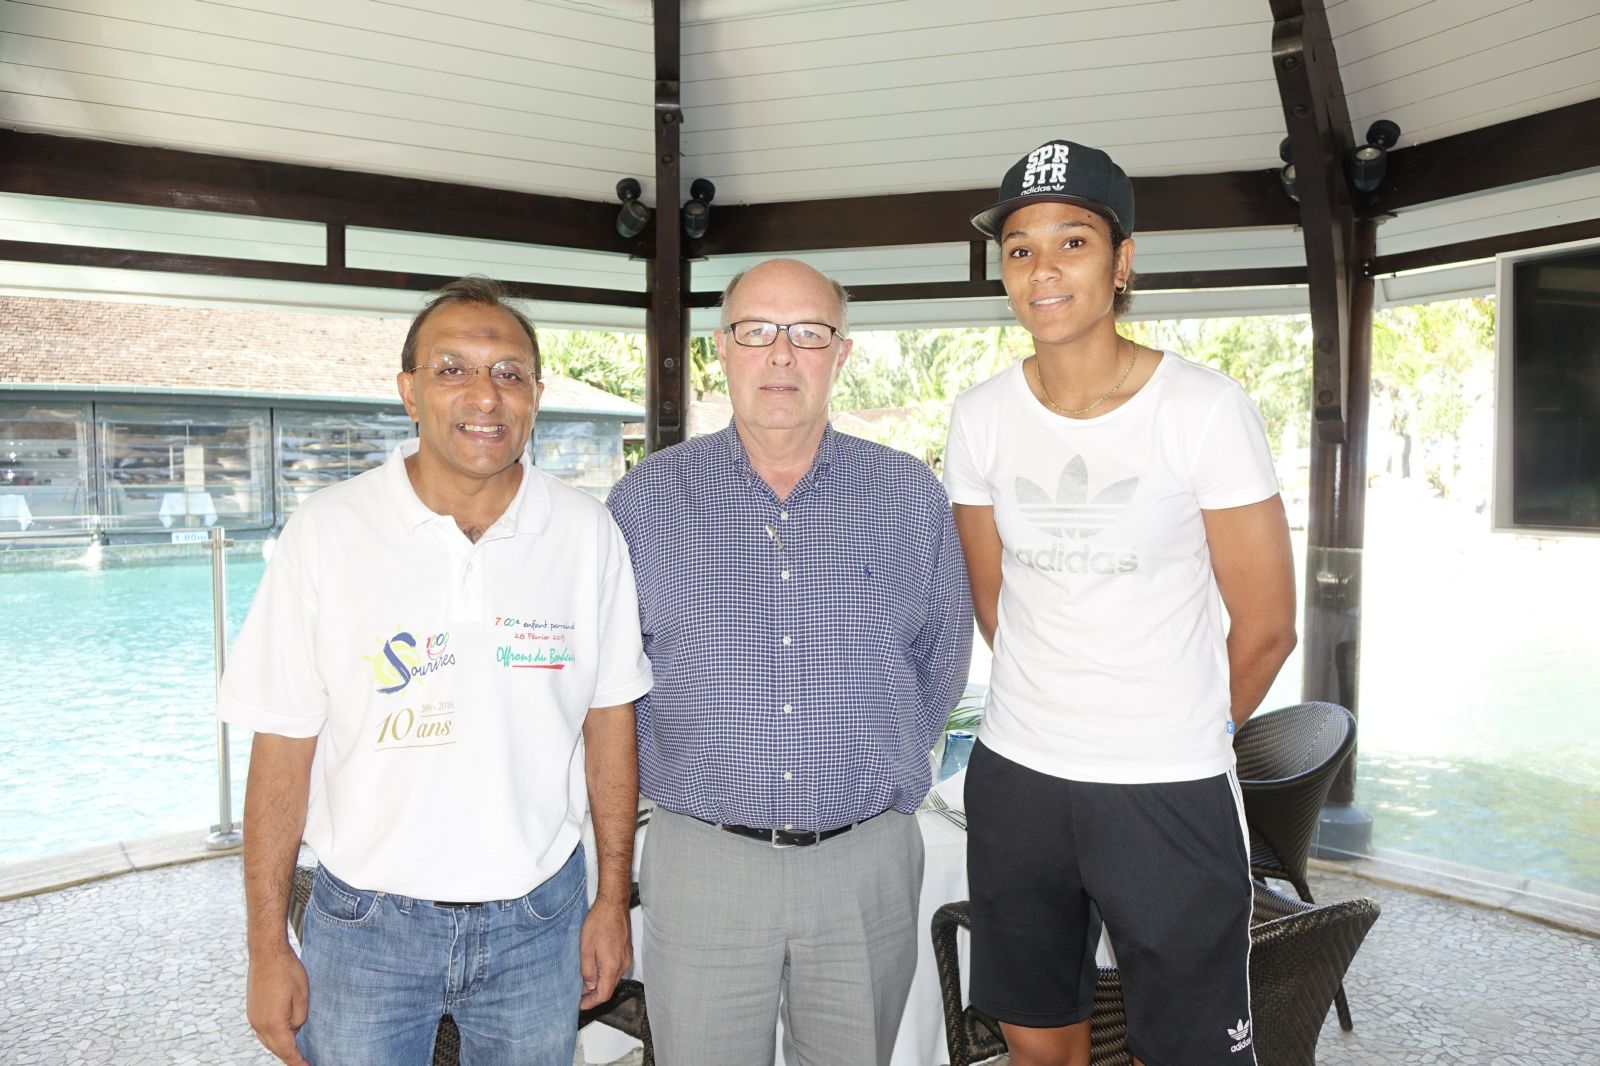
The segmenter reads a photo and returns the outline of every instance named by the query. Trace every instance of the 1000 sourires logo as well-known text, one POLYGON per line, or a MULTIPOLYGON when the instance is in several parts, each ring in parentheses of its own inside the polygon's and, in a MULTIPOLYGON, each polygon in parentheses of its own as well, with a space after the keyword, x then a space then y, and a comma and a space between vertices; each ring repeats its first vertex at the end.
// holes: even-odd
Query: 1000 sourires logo
POLYGON ((1017 476, 1015 486, 1019 508, 1029 522, 1056 541, 1044 547, 1016 549, 1015 558, 1022 564, 1041 571, 1106 575, 1124 574, 1138 570, 1138 553, 1095 549, 1092 543, 1073 548, 1062 541, 1088 541, 1118 523, 1137 489, 1140 478, 1129 477, 1104 486, 1091 497, 1088 464, 1081 455, 1071 458, 1061 470, 1054 497, 1029 479, 1017 476))
POLYGON ((449 632, 443 632, 426 636, 420 642, 411 632, 399 630, 383 641, 377 653, 364 659, 373 669, 379 694, 390 695, 403 691, 410 685, 455 664, 455 655, 448 650, 449 632))
POLYGON ((385 714, 379 727, 377 745, 379 750, 391 750, 411 748, 447 746, 455 742, 456 707, 452 701, 443 700, 436 702, 424 702, 417 706, 400 707, 385 714))

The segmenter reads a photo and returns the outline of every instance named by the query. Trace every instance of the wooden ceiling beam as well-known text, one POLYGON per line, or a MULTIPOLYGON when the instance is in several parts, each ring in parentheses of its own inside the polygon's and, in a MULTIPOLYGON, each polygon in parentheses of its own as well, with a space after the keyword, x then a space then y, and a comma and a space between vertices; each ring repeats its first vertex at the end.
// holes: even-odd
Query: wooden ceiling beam
POLYGON ((1363 214, 1380 215, 1441 200, 1600 167, 1600 97, 1390 152, 1383 183, 1361 206, 1363 214))
MULTIPOLYGON (((971 242, 976 234, 969 218, 995 201, 996 188, 714 206, 706 237, 687 243, 690 257, 725 255, 772 254, 811 250, 971 242)), ((1133 178, 1140 232, 1164 232, 1202 229, 1293 226, 1300 220, 1293 203, 1284 196, 1275 170, 1133 178)))
MULTIPOLYGON (((1135 294, 1167 291, 1294 286, 1306 284, 1306 270, 1300 267, 1272 267, 1138 274, 1135 294)), ((952 281, 853 285, 846 286, 852 303, 998 298, 1006 296, 1002 282, 987 280, 952 281)), ((696 291, 689 295, 689 306, 700 309, 716 307, 720 299, 720 292, 696 291)))
POLYGON ((648 256, 651 251, 649 233, 636 240, 623 240, 615 230, 618 204, 394 176, 206 154, 0 129, 0 191, 314 222, 648 256))
MULTIPOLYGON (((0 260, 44 264, 171 273, 428 292, 456 279, 449 276, 420 273, 233 258, 5 240, 0 240, 0 260)), ((512 297, 537 301, 642 308, 648 303, 644 292, 501 280, 512 297)))
POLYGON ((1365 276, 1375 277, 1415 270, 1489 259, 1504 253, 1600 238, 1600 219, 1588 219, 1532 230, 1484 237, 1468 241, 1377 256, 1361 264, 1365 276))

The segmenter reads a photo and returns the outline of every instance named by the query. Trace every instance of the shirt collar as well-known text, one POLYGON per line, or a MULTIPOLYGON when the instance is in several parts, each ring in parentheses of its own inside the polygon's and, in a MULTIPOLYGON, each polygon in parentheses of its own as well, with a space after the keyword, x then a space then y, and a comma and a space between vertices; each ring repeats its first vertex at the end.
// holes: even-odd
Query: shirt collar
MULTIPOLYGON (((524 452, 518 458, 523 474, 518 490, 504 513, 489 529, 502 536, 513 533, 540 534, 548 527, 550 515, 549 489, 524 452)), ((384 474, 391 496, 397 504, 402 519, 409 530, 414 530, 431 521, 440 520, 455 524, 452 517, 434 512, 417 495, 406 468, 406 460, 420 449, 419 438, 412 438, 396 444, 384 466, 384 474)))
MULTIPOLYGON (((839 435, 828 421, 825 425, 823 434, 809 470, 801 479, 797 486, 806 484, 823 476, 833 463, 839 451, 839 435)), ((761 481, 750 463, 747 452, 739 435, 734 421, 730 420, 728 427, 717 434, 723 438, 724 448, 729 461, 748 481, 761 481)))

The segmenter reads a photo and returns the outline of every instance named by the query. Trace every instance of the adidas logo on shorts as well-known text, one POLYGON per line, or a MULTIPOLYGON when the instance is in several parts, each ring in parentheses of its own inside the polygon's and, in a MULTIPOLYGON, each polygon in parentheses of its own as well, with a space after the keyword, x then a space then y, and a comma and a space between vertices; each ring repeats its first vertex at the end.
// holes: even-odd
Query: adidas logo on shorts
POLYGON ((1229 1051, 1235 1053, 1247 1048, 1252 1044, 1251 1029, 1251 1022, 1248 1020, 1238 1019, 1235 1026, 1226 1028, 1229 1036, 1234 1042, 1229 1051))

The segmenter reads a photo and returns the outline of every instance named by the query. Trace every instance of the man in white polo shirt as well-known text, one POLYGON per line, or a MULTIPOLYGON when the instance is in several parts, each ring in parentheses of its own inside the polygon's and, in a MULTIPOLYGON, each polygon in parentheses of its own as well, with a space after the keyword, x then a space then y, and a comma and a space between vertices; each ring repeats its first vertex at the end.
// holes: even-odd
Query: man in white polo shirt
POLYGON ((422 1066, 430 1061, 438 1019, 450 1013, 461 1033, 464 1062, 570 1066, 579 1009, 605 1001, 631 960, 628 908, 637 789, 633 701, 650 687, 626 545, 602 504, 531 467, 525 455, 542 387, 534 329, 486 278, 446 285, 413 321, 402 355, 398 390, 420 436, 398 447, 385 465, 313 495, 286 526, 233 651, 219 702, 223 719, 255 731, 245 808, 245 881, 248 915, 250 1022, 264 1045, 289 1066, 422 1066), (285 933, 292 874, 302 837, 320 859, 297 960, 285 933), (597 899, 587 908, 580 832, 586 799, 593 813, 599 872, 597 899))

